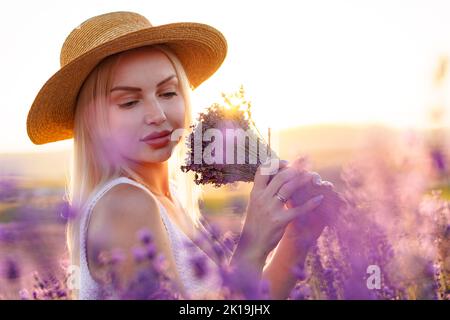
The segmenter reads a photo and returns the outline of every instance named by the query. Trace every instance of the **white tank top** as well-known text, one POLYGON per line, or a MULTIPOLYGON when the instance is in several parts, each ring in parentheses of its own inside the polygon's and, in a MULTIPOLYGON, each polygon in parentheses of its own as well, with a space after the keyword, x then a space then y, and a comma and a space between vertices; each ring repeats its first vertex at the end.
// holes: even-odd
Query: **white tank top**
MULTIPOLYGON (((160 208, 162 221, 167 232, 179 277, 186 291, 190 298, 202 297, 206 294, 219 290, 221 283, 217 263, 191 240, 176 224, 172 223, 165 208, 159 200, 155 197, 160 208), (192 267, 192 257, 197 254, 204 257, 209 271, 204 278, 197 278, 192 267), (186 248, 187 243, 190 248, 186 248)), ((81 217, 80 230, 80 280, 79 299, 86 300, 91 300, 104 298, 105 294, 114 300, 114 293, 105 293, 101 285, 92 277, 87 264, 86 246, 87 232, 91 214, 94 207, 98 200, 109 190, 114 186, 121 183, 126 183, 134 185, 142 189, 151 194, 151 191, 144 185, 126 177, 118 177, 106 183, 91 197, 86 206, 81 217)), ((170 180, 170 188, 172 193, 180 203, 176 190, 175 184, 170 180)))

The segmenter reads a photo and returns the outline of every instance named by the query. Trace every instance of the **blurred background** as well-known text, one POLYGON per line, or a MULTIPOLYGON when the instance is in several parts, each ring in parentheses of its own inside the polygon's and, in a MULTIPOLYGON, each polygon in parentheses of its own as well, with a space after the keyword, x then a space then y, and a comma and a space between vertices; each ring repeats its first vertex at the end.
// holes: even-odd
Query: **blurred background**
MULTIPOLYGON (((182 21, 192 21, 210 24, 224 33, 229 45, 228 56, 219 71, 195 91, 193 97, 195 114, 219 99, 221 92, 234 92, 243 84, 246 96, 252 103, 253 117, 261 133, 265 133, 271 128, 271 139, 276 151, 283 159, 292 160, 300 156, 308 156, 313 169, 340 188, 341 184, 340 169, 364 150, 371 137, 387 141, 395 137, 424 139, 429 157, 435 169, 432 187, 442 190, 442 197, 450 199, 449 177, 450 101, 449 71, 450 45, 450 2, 433 0, 413 1, 360 1, 287 1, 181 1, 101 1, 77 2, 40 0, 2 3, 0 12, 0 37, 3 43, 0 53, 0 86, 2 100, 0 110, 0 261, 4 265, 0 282, 0 296, 17 297, 17 290, 33 279, 32 272, 65 255, 65 206, 63 200, 69 173, 72 139, 38 147, 29 141, 26 131, 26 116, 36 94, 48 78, 59 69, 59 54, 63 41, 73 28, 89 17, 111 11, 135 11, 147 17, 153 25, 182 21)), ((204 187, 203 213, 225 230, 239 231, 251 184, 240 183, 219 188, 204 187)))

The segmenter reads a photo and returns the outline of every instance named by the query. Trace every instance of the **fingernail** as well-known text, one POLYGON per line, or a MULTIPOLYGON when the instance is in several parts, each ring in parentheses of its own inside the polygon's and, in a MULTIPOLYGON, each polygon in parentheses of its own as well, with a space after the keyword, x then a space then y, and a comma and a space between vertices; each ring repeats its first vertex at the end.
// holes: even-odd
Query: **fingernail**
POLYGON ((318 186, 320 186, 322 182, 321 177, 319 176, 314 176, 314 184, 318 186))
POLYGON ((290 162, 286 160, 282 160, 279 162, 283 165, 288 165, 289 163, 290 162))
POLYGON ((323 195, 319 195, 313 198, 313 202, 316 203, 316 204, 321 203, 321 202, 324 197, 323 195))
POLYGON ((323 180, 322 185, 324 185, 328 187, 334 187, 333 183, 332 183, 328 181, 324 181, 323 180))

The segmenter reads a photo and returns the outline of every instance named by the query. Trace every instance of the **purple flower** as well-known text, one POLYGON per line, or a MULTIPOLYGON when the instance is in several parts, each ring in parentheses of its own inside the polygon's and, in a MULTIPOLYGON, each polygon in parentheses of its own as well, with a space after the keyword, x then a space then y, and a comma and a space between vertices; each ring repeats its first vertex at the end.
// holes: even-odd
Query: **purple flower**
POLYGON ((13 259, 9 258, 4 262, 3 269, 4 276, 9 280, 12 281, 14 281, 20 277, 20 272, 18 264, 13 259))
POLYGON ((156 271, 160 273, 164 273, 166 271, 167 267, 167 261, 163 254, 158 254, 153 261, 153 266, 156 271))
POLYGON ((434 263, 430 261, 426 263, 424 270, 425 275, 430 277, 434 277, 436 275, 437 271, 437 269, 434 263))
POLYGON ((141 247, 137 247, 133 248, 133 254, 134 260, 138 263, 142 262, 145 260, 147 253, 145 249, 141 247))
POLYGON ((30 295, 27 289, 21 289, 19 292, 19 296, 21 300, 28 300, 30 299, 30 295))
POLYGON ((138 236, 139 240, 144 244, 146 245, 150 244, 153 240, 152 233, 151 235, 151 231, 145 228, 140 230, 139 229, 138 236))
POLYGON ((64 201, 60 203, 57 209, 57 212, 59 212, 61 217, 65 220, 67 220, 74 219, 77 215, 77 213, 75 209, 66 201, 64 201))
POLYGON ((14 231, 9 228, 5 227, 0 224, 0 241, 5 242, 11 243, 15 241, 16 237, 14 231))
POLYGON ((438 171, 442 173, 446 171, 446 162, 445 155, 442 150, 438 149, 433 149, 431 152, 431 157, 435 166, 436 167, 438 171))
POLYGON ((306 274, 304 266, 300 265, 301 264, 296 264, 292 269, 293 275, 300 281, 302 281, 306 279, 306 274))
POLYGON ((291 299, 296 300, 306 300, 310 298, 312 294, 309 285, 305 284, 298 284, 291 293, 290 296, 291 299))
POLYGON ((149 243, 145 248, 146 252, 146 255, 149 260, 153 260, 155 257, 157 253, 157 251, 156 247, 153 243, 149 243))
POLYGON ((198 279, 201 279, 205 277, 208 271, 208 270, 205 257, 202 255, 196 255, 198 256, 194 256, 191 260, 192 267, 195 275, 198 279))
POLYGON ((18 190, 17 181, 16 181, 12 179, 2 179, 4 180, 0 180, 0 201, 10 201, 15 197, 18 195, 18 190))
POLYGON ((220 269, 220 274, 222 278, 223 287, 230 291, 233 298, 253 300, 258 299, 262 299, 263 295, 267 293, 267 286, 261 283, 261 280, 255 271, 249 266, 241 266, 238 268, 236 267, 232 268, 226 267, 220 269))

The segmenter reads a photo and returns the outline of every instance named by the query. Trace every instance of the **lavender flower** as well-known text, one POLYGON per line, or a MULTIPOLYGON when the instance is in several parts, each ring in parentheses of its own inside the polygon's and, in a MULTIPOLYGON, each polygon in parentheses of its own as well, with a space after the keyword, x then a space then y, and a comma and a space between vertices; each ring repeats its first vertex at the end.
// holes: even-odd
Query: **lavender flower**
POLYGON ((68 220, 73 219, 77 216, 77 211, 66 201, 64 201, 60 203, 57 209, 57 211, 64 220, 68 220))
POLYGON ((138 237, 141 242, 146 245, 152 242, 153 240, 151 233, 148 229, 143 229, 138 232, 138 237))
POLYGON ((203 256, 198 255, 191 258, 191 264, 194 271, 195 276, 199 279, 201 279, 205 277, 209 271, 207 266, 205 257, 203 256))
POLYGON ((16 281, 20 276, 19 266, 18 266, 17 262, 10 258, 9 258, 4 262, 3 267, 3 271, 5 278, 9 280, 10 281, 16 281))

